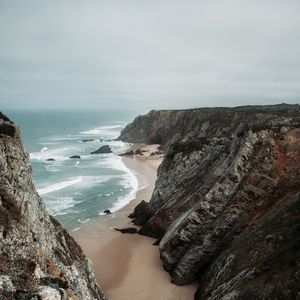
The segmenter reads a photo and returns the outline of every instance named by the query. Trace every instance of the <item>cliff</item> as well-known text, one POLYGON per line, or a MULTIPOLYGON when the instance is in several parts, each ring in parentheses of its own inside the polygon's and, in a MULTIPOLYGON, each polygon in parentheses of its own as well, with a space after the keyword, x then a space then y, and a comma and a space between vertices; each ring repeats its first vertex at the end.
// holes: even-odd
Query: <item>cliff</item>
POLYGON ((47 214, 41 198, 36 191, 32 177, 32 171, 28 155, 21 141, 19 128, 4 115, 0 112, 0 258, 0 299, 41 299, 56 300, 71 299, 75 300, 106 299, 96 282, 91 265, 79 246, 57 220, 47 214))
POLYGON ((160 143, 165 146, 165 157, 158 171, 156 186, 149 204, 144 202, 137 206, 132 216, 137 224, 143 225, 138 233, 158 238, 157 242, 164 268, 170 273, 173 282, 180 285, 188 284, 195 280, 201 282, 194 299, 298 299, 300 295, 300 111, 299 105, 282 105, 271 106, 253 106, 230 108, 211 108, 171 111, 152 111, 148 114, 137 118, 123 130, 119 139, 131 142, 160 143))

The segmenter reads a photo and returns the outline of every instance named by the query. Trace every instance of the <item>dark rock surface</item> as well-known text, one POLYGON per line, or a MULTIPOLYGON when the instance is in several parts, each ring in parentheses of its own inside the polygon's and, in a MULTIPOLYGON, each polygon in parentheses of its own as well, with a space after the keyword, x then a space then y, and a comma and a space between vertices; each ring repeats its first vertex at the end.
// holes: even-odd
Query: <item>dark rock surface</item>
POLYGON ((71 159, 80 159, 82 158, 78 155, 74 155, 69 157, 71 159))
POLYGON ((124 153, 119 154, 119 156, 130 156, 134 155, 134 151, 132 150, 130 150, 124 153))
MULTIPOLYGON (((195 280, 201 281, 195 298, 200 299, 295 299, 300 296, 300 249, 299 245, 300 215, 300 109, 299 105, 281 105, 272 106, 252 106, 232 108, 209 108, 175 111, 152 111, 148 115, 139 117, 122 131, 120 139, 131 142, 162 143, 165 149, 165 157, 159 168, 157 182, 147 210, 149 214, 144 218, 139 233, 160 239, 159 249, 164 268, 170 273, 174 283, 181 285, 190 283, 195 280)), ((140 216, 137 209, 133 214, 136 219, 140 216)))
POLYGON ((105 145, 96 150, 90 153, 91 154, 103 154, 112 153, 112 151, 109 145, 105 145))
POLYGON ((94 139, 82 139, 81 141, 85 143, 88 142, 94 141, 94 139))
POLYGON ((142 151, 140 150, 142 149, 139 149, 135 150, 134 154, 137 155, 143 155, 142 151))
POLYGON ((54 161, 56 160, 52 158, 48 158, 48 159, 45 160, 47 161, 54 161))
POLYGON ((2 131, 0 135, 0 299, 47 299, 51 300, 70 299, 85 299, 89 300, 100 299, 107 299, 103 294, 96 281, 91 264, 80 247, 56 219, 48 215, 43 202, 35 188, 32 177, 32 170, 28 154, 23 145, 19 136, 19 129, 0 112, 0 120, 1 124, 8 122, 14 129, 2 131))
POLYGON ((115 230, 120 232, 124 234, 129 233, 129 234, 133 234, 137 233, 137 228, 133 227, 129 227, 127 228, 121 228, 123 229, 114 228, 115 230))
POLYGON ((149 203, 143 200, 134 208, 134 212, 129 215, 128 217, 132 219, 133 219, 132 222, 137 225, 142 225, 146 223, 149 219, 151 217, 151 213, 149 207, 149 203))
POLYGON ((111 211, 108 209, 103 211, 105 212, 103 213, 107 214, 111 214, 111 211))

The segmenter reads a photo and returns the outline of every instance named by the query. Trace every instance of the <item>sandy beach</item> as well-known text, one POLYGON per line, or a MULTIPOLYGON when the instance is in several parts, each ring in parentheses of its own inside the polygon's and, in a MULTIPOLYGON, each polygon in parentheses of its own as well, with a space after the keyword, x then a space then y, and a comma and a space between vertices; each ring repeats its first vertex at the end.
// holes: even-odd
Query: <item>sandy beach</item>
POLYGON ((128 216, 133 210, 136 205, 142 200, 149 201, 154 188, 157 174, 157 169, 163 158, 159 155, 150 156, 150 154, 156 146, 148 146, 149 151, 142 156, 126 156, 122 157, 123 161, 127 167, 131 169, 138 177, 142 176, 147 179, 148 185, 137 192, 135 199, 118 211, 110 215, 102 216, 83 225, 80 229, 71 233, 91 259, 93 263, 97 280, 106 294, 113 300, 150 300, 193 299, 196 286, 193 285, 180 287, 171 283, 169 274, 163 270, 159 255, 158 247, 152 245, 155 240, 147 237, 136 234, 122 234, 112 228, 134 227, 128 216))

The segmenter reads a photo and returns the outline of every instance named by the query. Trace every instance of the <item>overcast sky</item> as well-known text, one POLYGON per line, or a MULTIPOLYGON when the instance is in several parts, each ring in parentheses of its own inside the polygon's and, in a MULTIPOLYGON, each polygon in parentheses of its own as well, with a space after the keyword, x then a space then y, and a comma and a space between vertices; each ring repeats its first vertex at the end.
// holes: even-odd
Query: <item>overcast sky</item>
POLYGON ((229 106, 249 104, 299 103, 300 95, 300 1, 296 0, 257 0, 217 0, 179 0, 47 0, 0 0, 0 109, 15 108, 128 108, 132 107, 145 110, 155 108, 182 108, 208 106, 229 106))

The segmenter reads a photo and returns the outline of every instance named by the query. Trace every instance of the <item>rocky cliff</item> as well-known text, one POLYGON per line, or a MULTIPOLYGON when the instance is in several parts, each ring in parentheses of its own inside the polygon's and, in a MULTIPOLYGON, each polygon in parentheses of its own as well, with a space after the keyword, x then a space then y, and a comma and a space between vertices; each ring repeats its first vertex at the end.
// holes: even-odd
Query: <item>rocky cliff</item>
POLYGON ((4 115, 0 112, 0 299, 41 299, 56 300, 71 299, 75 300, 106 299, 96 282, 91 265, 79 246, 57 220, 47 214, 42 200, 37 193, 32 178, 32 171, 28 155, 21 141, 19 128, 4 115))
POLYGON ((300 105, 282 105, 271 106, 253 106, 230 108, 211 108, 171 111, 152 111, 148 114, 137 118, 123 130, 119 139, 131 142, 162 143, 165 147, 165 157, 158 171, 158 177, 153 195, 148 205, 144 202, 136 208, 132 216, 135 222, 142 225, 139 233, 157 238, 160 253, 164 268, 170 273, 173 282, 180 285, 188 284, 195 280, 201 282, 194 299, 300 299, 300 105))

